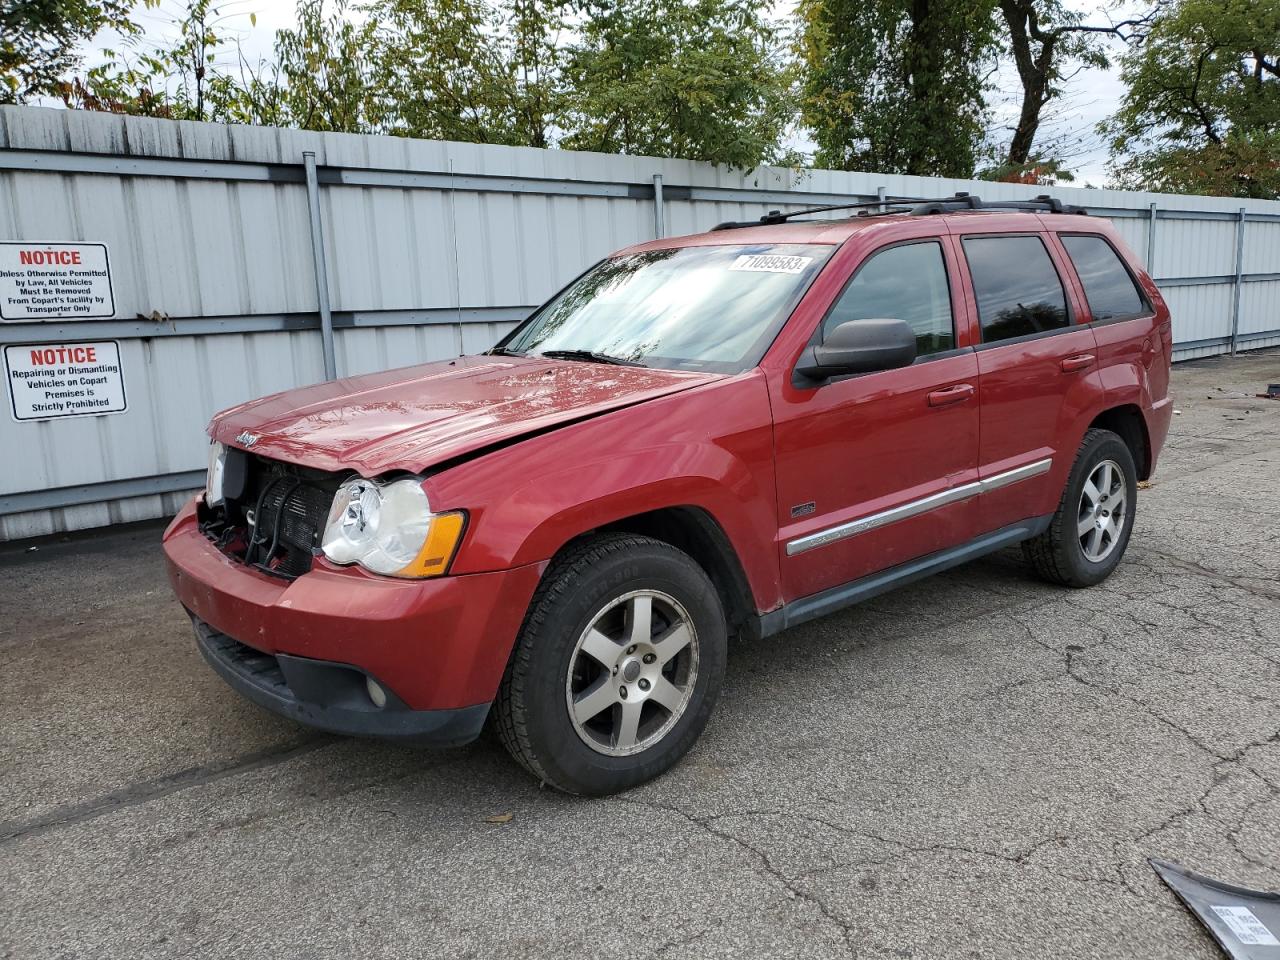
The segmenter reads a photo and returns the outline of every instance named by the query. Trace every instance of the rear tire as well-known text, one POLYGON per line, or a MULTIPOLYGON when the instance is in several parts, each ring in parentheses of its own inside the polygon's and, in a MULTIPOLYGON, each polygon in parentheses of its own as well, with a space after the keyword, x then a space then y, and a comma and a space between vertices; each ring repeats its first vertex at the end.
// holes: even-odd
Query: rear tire
POLYGON ((576 544, 551 564, 533 598, 501 684, 495 706, 496 726, 505 747, 520 764, 542 781, 568 793, 603 795, 623 791, 662 774, 682 757, 699 737, 718 698, 724 672, 727 642, 725 618, 717 592, 704 570, 687 555, 664 542, 628 534, 607 534, 576 544))
POLYGON ((1118 566, 1130 538, 1136 513, 1137 478, 1132 452, 1118 435, 1108 430, 1090 429, 1085 435, 1056 511, 1047 530, 1022 544, 1024 555, 1038 576, 1052 583, 1077 588, 1092 586, 1104 580, 1118 566))

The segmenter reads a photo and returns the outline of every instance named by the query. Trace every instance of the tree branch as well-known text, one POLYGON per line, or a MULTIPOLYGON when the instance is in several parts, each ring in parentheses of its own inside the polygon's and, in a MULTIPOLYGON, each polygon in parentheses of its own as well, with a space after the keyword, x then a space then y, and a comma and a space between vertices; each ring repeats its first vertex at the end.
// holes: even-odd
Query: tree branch
POLYGON ((1199 117, 1204 128, 1207 138, 1216 145, 1222 145, 1222 138, 1217 132, 1212 119, 1204 105, 1197 100, 1204 67, 1209 56, 1215 51, 1217 47, 1210 46, 1202 50, 1198 59, 1193 83, 1187 99, 1189 104, 1199 117))

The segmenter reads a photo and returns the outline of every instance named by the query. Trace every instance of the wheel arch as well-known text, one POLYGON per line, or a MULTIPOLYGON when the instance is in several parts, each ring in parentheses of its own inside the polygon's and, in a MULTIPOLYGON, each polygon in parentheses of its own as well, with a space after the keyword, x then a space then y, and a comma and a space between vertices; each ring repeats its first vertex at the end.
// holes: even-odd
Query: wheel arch
POLYGON ((1139 480, 1146 480, 1150 477, 1152 465, 1152 454, 1150 436, 1146 422, 1139 405, 1130 403, 1111 407, 1096 415, 1086 429, 1105 429, 1117 434, 1125 443, 1133 457, 1137 474, 1139 480))
POLYGON ((589 537, 605 533, 630 533, 648 537, 666 543, 687 554, 706 572, 716 589, 725 613, 730 635, 752 635, 757 623, 757 606, 745 570, 729 537, 715 517, 703 507, 686 504, 655 509, 617 519, 576 536, 561 547, 558 554, 589 537))

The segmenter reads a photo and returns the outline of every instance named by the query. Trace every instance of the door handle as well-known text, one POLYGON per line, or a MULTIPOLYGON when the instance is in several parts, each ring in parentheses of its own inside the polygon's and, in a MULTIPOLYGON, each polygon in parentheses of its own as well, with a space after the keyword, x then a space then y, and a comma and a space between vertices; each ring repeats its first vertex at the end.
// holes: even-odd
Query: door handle
POLYGON ((1087 368, 1093 365, 1096 359, 1094 355, 1088 354, 1082 354, 1063 359, 1061 362, 1061 368, 1062 372, 1067 373, 1076 372, 1087 368))
POLYGON ((970 384, 965 383, 956 385, 928 393, 928 405, 932 407, 938 407, 968 400, 974 393, 974 387, 970 384))

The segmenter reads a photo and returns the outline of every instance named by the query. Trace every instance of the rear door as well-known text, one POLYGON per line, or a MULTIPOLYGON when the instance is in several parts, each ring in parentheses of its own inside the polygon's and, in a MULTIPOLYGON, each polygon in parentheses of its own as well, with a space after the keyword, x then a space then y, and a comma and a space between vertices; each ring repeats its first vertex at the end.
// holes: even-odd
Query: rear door
POLYGON ((1141 386, 1152 399, 1162 399, 1167 393, 1167 363, 1162 362, 1166 351, 1166 321, 1162 321, 1155 307, 1112 242, 1100 233, 1062 231, 1057 237, 1077 277, 1098 347, 1098 356, 1103 379, 1109 390, 1123 390, 1130 386, 1135 371, 1141 371, 1141 386))
POLYGON ((1101 393, 1095 339, 1067 281, 1067 268, 1036 217, 1024 213, 984 218, 972 228, 952 226, 963 255, 966 292, 978 320, 976 354, 982 398, 980 417, 979 474, 985 485, 979 500, 979 526, 985 532, 1053 512, 1080 440, 1075 434, 1080 417, 1101 393), (1026 231, 1013 233, 1010 225, 1026 231))
MULTIPOLYGON (((950 495, 976 478, 978 446, 977 360, 969 344, 963 297, 955 280, 954 252, 948 237, 932 235, 883 242, 861 259, 848 282, 815 322, 811 317, 782 350, 784 362, 768 370, 773 410, 779 518, 779 550, 784 592, 788 600, 805 597, 970 539, 975 533, 976 501, 950 495), (833 379, 817 385, 797 382, 792 375, 799 351, 841 322, 877 318, 905 319, 916 331, 918 359, 913 366, 833 379)), ((918 222, 903 225, 899 231, 922 233, 932 225, 918 222)))

